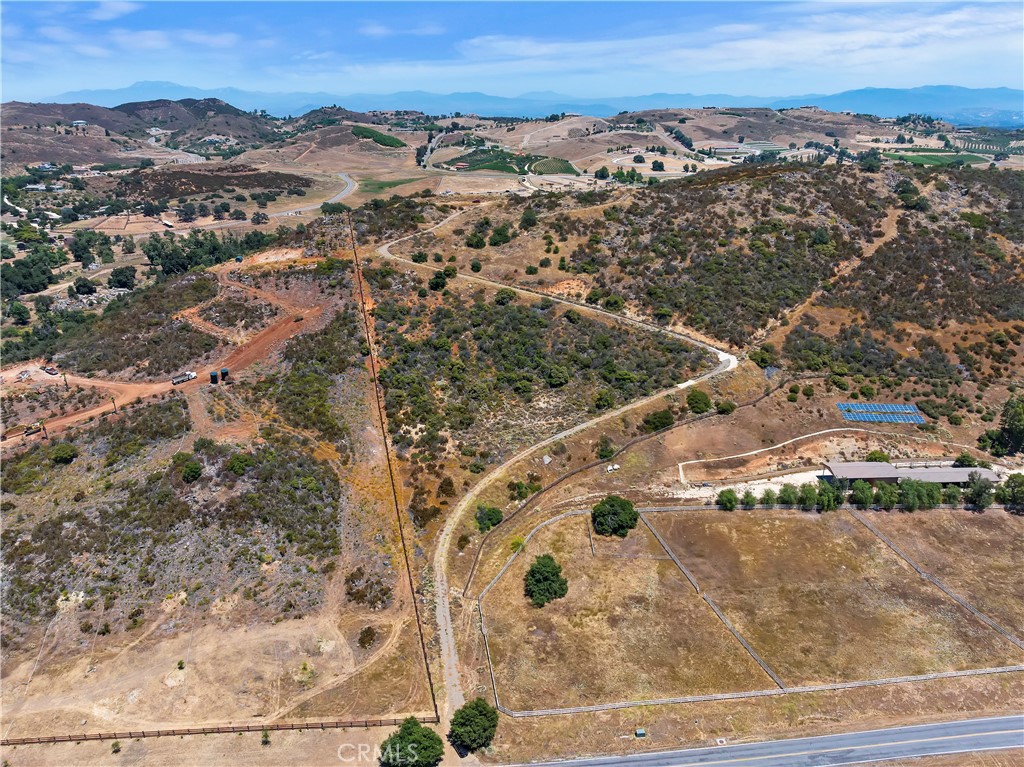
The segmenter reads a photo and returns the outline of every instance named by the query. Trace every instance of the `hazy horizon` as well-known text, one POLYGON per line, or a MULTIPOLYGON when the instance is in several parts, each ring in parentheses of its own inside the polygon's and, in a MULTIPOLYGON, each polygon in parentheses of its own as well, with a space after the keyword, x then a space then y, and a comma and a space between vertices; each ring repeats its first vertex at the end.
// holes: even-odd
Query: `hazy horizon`
POLYGON ((3 2, 3 100, 37 101, 70 91, 127 87, 138 81, 170 81, 186 86, 272 92, 377 93, 418 90, 439 93, 475 91, 507 97, 548 90, 580 99, 661 92, 718 93, 755 97, 832 93, 867 87, 915 87, 927 84, 1021 88, 1024 84, 1024 15, 1018 3, 679 2, 675 3, 449 3, 111 2, 97 3, 3 2))

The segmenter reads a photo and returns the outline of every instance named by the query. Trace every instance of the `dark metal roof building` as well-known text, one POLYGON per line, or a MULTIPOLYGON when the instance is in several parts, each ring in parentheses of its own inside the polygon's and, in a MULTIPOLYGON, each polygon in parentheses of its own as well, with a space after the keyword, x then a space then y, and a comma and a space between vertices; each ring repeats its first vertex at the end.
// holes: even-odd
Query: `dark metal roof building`
POLYGON ((967 484, 971 473, 977 472, 983 478, 997 482, 999 477, 990 469, 946 466, 922 468, 905 468, 882 462, 842 462, 834 461, 825 463, 825 467, 836 479, 851 481, 862 480, 870 482, 898 482, 905 479, 946 484, 967 484))

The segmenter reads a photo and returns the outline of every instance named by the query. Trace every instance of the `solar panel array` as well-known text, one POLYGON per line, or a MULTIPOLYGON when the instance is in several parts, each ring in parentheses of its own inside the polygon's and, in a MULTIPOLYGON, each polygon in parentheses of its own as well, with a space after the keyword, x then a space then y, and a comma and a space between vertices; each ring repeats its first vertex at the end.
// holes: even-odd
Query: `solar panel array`
POLYGON ((908 404, 882 403, 838 403, 838 407, 843 418, 848 421, 872 423, 923 424, 927 421, 916 405, 908 404))

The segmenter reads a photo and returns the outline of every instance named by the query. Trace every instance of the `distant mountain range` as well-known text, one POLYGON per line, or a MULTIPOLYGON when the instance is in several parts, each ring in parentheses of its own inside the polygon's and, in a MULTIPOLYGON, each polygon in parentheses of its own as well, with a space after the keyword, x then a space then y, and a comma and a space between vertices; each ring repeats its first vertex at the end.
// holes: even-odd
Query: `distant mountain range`
POLYGON ((300 115, 325 105, 337 105, 356 111, 412 109, 430 114, 474 113, 484 116, 509 116, 538 117, 553 113, 572 112, 604 117, 624 111, 667 108, 730 107, 759 107, 780 108, 813 105, 832 111, 847 111, 893 117, 914 112, 927 114, 960 125, 986 125, 994 127, 1018 127, 1024 125, 1024 91, 1007 88, 967 88, 946 85, 926 86, 908 89, 866 88, 831 94, 814 94, 786 97, 735 96, 726 94, 680 94, 658 93, 636 96, 583 99, 552 92, 534 92, 515 97, 504 97, 475 92, 443 94, 415 91, 386 94, 272 93, 226 88, 205 89, 159 81, 145 81, 121 89, 85 90, 64 93, 47 100, 63 103, 88 103, 111 107, 126 103, 162 99, 220 99, 245 110, 264 110, 276 116, 300 115))

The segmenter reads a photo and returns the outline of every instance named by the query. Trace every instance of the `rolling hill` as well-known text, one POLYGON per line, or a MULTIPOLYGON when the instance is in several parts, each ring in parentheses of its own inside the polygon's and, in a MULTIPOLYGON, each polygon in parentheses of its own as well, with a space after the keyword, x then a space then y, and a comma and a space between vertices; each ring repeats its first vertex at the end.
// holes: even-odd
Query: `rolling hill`
POLYGON ((573 112, 605 117, 624 111, 713 106, 787 108, 812 104, 832 111, 852 111, 892 117, 913 112, 921 112, 959 124, 987 125, 995 127, 1010 127, 1024 124, 1024 91, 1007 88, 967 88, 949 85, 922 86, 915 88, 864 88, 833 94, 810 94, 786 96, 739 96, 728 94, 660 93, 640 95, 581 98, 553 92, 533 92, 514 97, 495 96, 477 92, 441 94, 417 91, 382 94, 359 93, 344 95, 319 92, 272 93, 245 91, 234 88, 201 89, 167 82, 138 82, 125 88, 68 92, 52 98, 58 102, 85 102, 112 106, 122 103, 156 98, 169 99, 222 99, 246 109, 265 109, 277 116, 302 114, 325 104, 344 104, 348 109, 360 111, 396 109, 416 109, 432 114, 447 114, 457 111, 487 115, 540 117, 552 113, 573 112))

